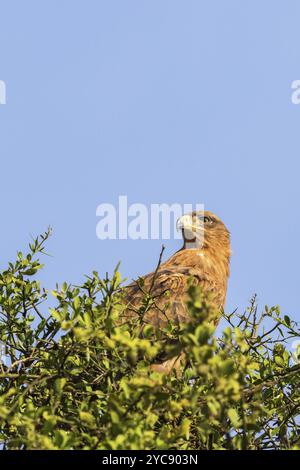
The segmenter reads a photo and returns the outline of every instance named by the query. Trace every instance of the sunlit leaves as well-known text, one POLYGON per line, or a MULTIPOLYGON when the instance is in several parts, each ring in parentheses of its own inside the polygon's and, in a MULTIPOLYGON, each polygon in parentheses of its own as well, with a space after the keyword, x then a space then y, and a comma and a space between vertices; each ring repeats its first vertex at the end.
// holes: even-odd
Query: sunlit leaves
POLYGON ((0 274, 0 344, 4 345, 4 352, 0 364, 0 439, 6 449, 292 449, 299 447, 300 371, 296 346, 294 352, 288 348, 291 341, 299 342, 299 328, 288 315, 282 317, 278 307, 265 308, 260 316, 254 298, 246 312, 226 315, 227 325, 219 338, 215 337, 214 321, 219 314, 192 284, 189 289, 189 323, 178 325, 169 324, 157 331, 153 326, 143 323, 143 315, 153 302, 151 295, 146 293, 138 321, 122 321, 124 306, 121 276, 117 268, 111 277, 100 278, 96 271, 87 277, 81 286, 73 286, 67 283, 56 287, 50 296, 40 285, 37 276, 42 266, 36 255, 44 253, 44 244, 50 234, 50 230, 30 244, 30 251, 26 256, 19 252, 16 261, 0 274), (181 359, 179 369, 167 375, 153 371, 151 366, 178 355, 181 359))

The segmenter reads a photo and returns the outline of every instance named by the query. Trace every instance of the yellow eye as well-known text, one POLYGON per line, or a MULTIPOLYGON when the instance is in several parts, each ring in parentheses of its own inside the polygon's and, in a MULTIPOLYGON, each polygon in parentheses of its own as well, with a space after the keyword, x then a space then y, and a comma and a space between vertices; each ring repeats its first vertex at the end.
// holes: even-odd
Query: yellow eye
POLYGON ((208 224, 213 224, 214 220, 210 216, 206 216, 198 215, 197 217, 200 222, 201 220, 201 223, 208 224))

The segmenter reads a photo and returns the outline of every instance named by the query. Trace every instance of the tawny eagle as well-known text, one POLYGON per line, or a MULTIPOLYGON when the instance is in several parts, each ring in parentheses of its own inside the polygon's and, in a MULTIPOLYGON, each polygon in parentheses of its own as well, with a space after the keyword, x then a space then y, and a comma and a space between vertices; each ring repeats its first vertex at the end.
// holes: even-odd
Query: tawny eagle
MULTIPOLYGON (((230 257, 230 234, 223 222, 213 213, 206 211, 195 211, 181 217, 177 223, 177 228, 182 231, 183 239, 183 247, 165 262, 159 265, 157 270, 142 277, 137 281, 126 287, 126 295, 127 307, 123 317, 128 318, 136 317, 138 311, 142 304, 145 294, 150 293, 153 301, 150 307, 146 311, 143 318, 145 324, 149 323, 157 327, 164 325, 170 320, 181 323, 187 319, 188 315, 187 307, 188 295, 187 291, 191 278, 194 284, 198 285, 204 294, 209 293, 210 301, 220 311, 220 315, 215 324, 217 324, 221 316, 221 312, 224 307, 226 296, 230 257)), ((170 361, 167 361, 168 367, 170 366, 170 361)))

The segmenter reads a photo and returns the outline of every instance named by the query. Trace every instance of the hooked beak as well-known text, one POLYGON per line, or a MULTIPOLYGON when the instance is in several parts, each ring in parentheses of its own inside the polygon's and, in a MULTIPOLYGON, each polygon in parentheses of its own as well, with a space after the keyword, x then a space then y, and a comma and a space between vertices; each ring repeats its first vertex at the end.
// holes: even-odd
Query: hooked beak
POLYGON ((177 220, 177 222, 176 227, 178 231, 187 229, 191 230, 193 227, 193 223, 192 216, 188 214, 186 215, 184 215, 177 220))
POLYGON ((186 242, 193 242, 196 240, 203 240, 204 236, 204 227, 202 223, 197 224, 197 220, 193 218, 192 214, 186 214, 179 218, 176 225, 178 231, 182 231, 182 233, 183 237, 186 242))

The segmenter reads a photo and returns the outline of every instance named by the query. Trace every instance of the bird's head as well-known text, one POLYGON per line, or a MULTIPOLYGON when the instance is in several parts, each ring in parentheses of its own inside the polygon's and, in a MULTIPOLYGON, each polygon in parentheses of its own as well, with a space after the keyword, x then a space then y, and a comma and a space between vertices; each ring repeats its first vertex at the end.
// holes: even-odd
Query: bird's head
POLYGON ((222 221, 214 214, 208 211, 194 211, 179 218, 177 222, 177 229, 182 231, 184 242, 184 249, 203 249, 207 248, 216 249, 221 248, 226 250, 230 255, 230 235, 228 230, 222 221))

